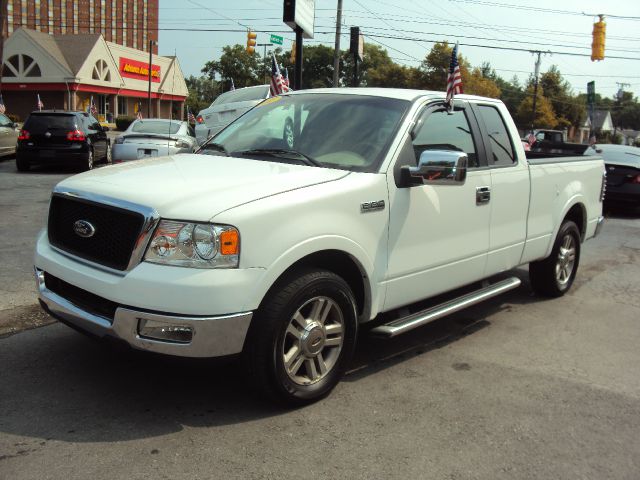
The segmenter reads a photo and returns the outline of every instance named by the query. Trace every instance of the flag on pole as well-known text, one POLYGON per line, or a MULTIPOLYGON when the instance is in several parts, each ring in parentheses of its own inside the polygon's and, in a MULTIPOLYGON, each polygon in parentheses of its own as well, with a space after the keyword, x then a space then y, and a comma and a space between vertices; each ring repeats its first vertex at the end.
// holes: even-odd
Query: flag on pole
POLYGON ((230 91, 231 91, 235 90, 235 86, 234 83, 233 78, 231 78, 231 82, 230 91))
POLYGON ((447 81, 446 101, 452 108, 454 95, 463 93, 461 74, 458 62, 458 42, 453 49, 449 69, 447 81))
POLYGON ((288 74, 288 69, 286 68, 285 67, 284 82, 286 86, 286 87, 290 88, 290 84, 288 74))
POLYGON ((529 144, 530 148, 537 140, 533 132, 530 132, 528 136, 527 137, 527 143, 529 144))
POLYGON ((137 107, 137 111, 136 116, 137 120, 141 120, 143 119, 142 112, 142 107, 141 102, 138 102, 137 107))
POLYGON ((96 105, 95 105, 93 100, 93 96, 91 96, 90 100, 90 104, 87 112, 94 116, 97 115, 98 111, 96 105))
POLYGON ((3 99, 2 94, 0 94, 0 113, 3 114, 6 112, 6 107, 5 107, 3 99))
POLYGON ((188 123, 196 123, 196 119, 194 115, 191 111, 189 107, 187 107, 187 117, 188 123))
POLYGON ((44 107, 44 105, 40 98, 39 94, 37 94, 37 108, 41 111, 44 107))
POLYGON ((272 54, 272 67, 270 89, 271 96, 275 96, 289 91, 290 90, 285 83, 284 79, 282 75, 274 54, 272 54))

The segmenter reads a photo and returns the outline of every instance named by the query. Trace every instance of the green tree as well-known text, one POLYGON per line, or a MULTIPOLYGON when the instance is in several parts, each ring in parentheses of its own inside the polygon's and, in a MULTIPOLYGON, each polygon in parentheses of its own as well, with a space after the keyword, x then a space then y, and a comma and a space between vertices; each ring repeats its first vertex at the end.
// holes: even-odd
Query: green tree
MULTIPOLYGON (((539 87, 537 94, 536 107, 536 115, 533 124, 533 128, 554 128, 559 124, 550 101, 544 96, 543 89, 539 87)), ((530 87, 526 90, 526 95, 515 113, 515 119, 517 126, 525 130, 531 127, 533 96, 534 88, 530 87)))
POLYGON ((220 78, 228 81, 232 78, 236 88, 258 85, 262 83, 262 65, 260 56, 257 52, 250 56, 245 50, 244 46, 237 44, 236 45, 223 47, 223 52, 219 60, 206 62, 201 71, 209 78, 213 80, 220 78))
POLYGON ((501 92, 500 98, 505 104, 510 113, 514 116, 518 109, 518 108, 524 99, 526 94, 523 88, 520 84, 517 77, 515 75, 510 81, 506 81, 500 77, 496 77, 495 81, 501 92))
POLYGON ((543 90, 546 98, 550 101, 557 118, 558 123, 557 127, 568 127, 572 126, 579 127, 586 117, 586 108, 584 103, 579 101, 573 94, 570 85, 562 76, 557 66, 552 65, 547 72, 543 73, 540 78, 539 83, 543 90))
POLYGON ((188 90, 188 95, 186 101, 186 106, 196 115, 201 110, 209 106, 212 101, 219 93, 219 85, 216 81, 204 76, 196 77, 192 75, 185 79, 188 90))

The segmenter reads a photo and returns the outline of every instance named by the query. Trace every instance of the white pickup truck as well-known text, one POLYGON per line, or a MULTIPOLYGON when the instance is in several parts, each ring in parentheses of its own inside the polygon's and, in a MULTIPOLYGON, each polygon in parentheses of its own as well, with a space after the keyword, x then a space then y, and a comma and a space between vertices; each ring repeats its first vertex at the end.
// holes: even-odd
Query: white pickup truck
POLYGON ((41 306, 54 317, 83 332, 122 339, 134 348, 178 356, 211 357, 241 354, 255 384, 278 400, 302 405, 327 395, 343 375, 355 346, 359 326, 373 320, 375 335, 394 336, 520 285, 519 278, 502 273, 529 263, 530 282, 536 293, 560 297, 570 288, 577 272, 582 242, 596 235, 603 223, 604 165, 599 157, 557 157, 528 161, 515 127, 504 105, 498 100, 462 95, 456 98, 452 109, 445 107, 443 93, 392 89, 318 89, 269 98, 241 117, 203 146, 199 154, 183 154, 107 167, 68 178, 54 188, 47 227, 37 239, 35 270, 41 306), (416 302, 469 285, 471 292, 420 311, 416 302))

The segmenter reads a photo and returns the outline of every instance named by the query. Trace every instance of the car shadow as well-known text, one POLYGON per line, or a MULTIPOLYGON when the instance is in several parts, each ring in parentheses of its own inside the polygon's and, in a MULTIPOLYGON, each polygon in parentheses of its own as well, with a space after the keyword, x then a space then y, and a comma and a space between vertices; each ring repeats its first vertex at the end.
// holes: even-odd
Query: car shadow
MULTIPOLYGON (((54 324, 1 340, 0 360, 5 367, 0 382, 0 431, 14 435, 68 442, 109 442, 156 437, 180 431, 187 426, 212 428, 286 414, 292 411, 275 405, 255 394, 238 363, 170 357, 140 352, 91 340, 61 324, 54 324)), ((355 382, 413 357, 450 344, 484 329, 491 324, 490 317, 514 304, 524 304, 540 300, 529 295, 525 270, 516 272, 516 276, 523 276, 523 285, 519 288, 458 313, 416 329, 412 333, 388 340, 374 339, 366 329, 361 329, 358 349, 343 381, 355 382)), ((327 408, 320 403, 305 408, 327 408)))

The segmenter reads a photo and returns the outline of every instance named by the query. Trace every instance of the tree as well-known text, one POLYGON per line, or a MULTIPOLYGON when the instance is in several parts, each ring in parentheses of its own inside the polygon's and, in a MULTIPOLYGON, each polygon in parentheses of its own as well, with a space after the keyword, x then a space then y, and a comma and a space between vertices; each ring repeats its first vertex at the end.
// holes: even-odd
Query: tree
POLYGON ((495 81, 501 92, 500 98, 505 104, 510 113, 514 116, 518 109, 518 108, 524 99, 526 94, 523 88, 520 84, 517 77, 514 75, 510 81, 505 81, 500 77, 496 77, 495 81))
POLYGON ((501 90, 493 79, 484 75, 483 70, 480 68, 476 67, 462 77, 464 93, 476 95, 493 98, 499 98, 501 94, 501 90))
POLYGON ((263 71, 260 56, 257 52, 252 55, 248 54, 242 45, 236 44, 236 45, 223 47, 223 52, 219 61, 211 61, 207 62, 201 71, 210 79, 213 80, 220 78, 227 80, 233 79, 236 88, 258 85, 262 83, 262 76, 263 71))
POLYGON ((186 100, 186 105, 195 115, 204 108, 208 107, 213 100, 219 93, 219 85, 216 81, 204 76, 196 77, 193 75, 185 79, 187 87, 189 93, 186 100))
MULTIPOLYGON (((555 128, 558 123, 555 113, 551 104, 547 98, 543 95, 543 89, 539 87, 536 104, 536 115, 533 124, 534 128, 555 128)), ((529 87, 526 92, 526 96, 518 107, 514 118, 518 126, 523 129, 529 129, 531 126, 533 95, 533 87, 529 87)))
POLYGON ((539 83, 545 93, 545 97, 550 101, 557 118, 559 128, 560 127, 580 126, 586 116, 586 108, 584 103, 578 101, 573 95, 570 85, 562 76, 557 66, 552 65, 547 72, 542 74, 539 83))

